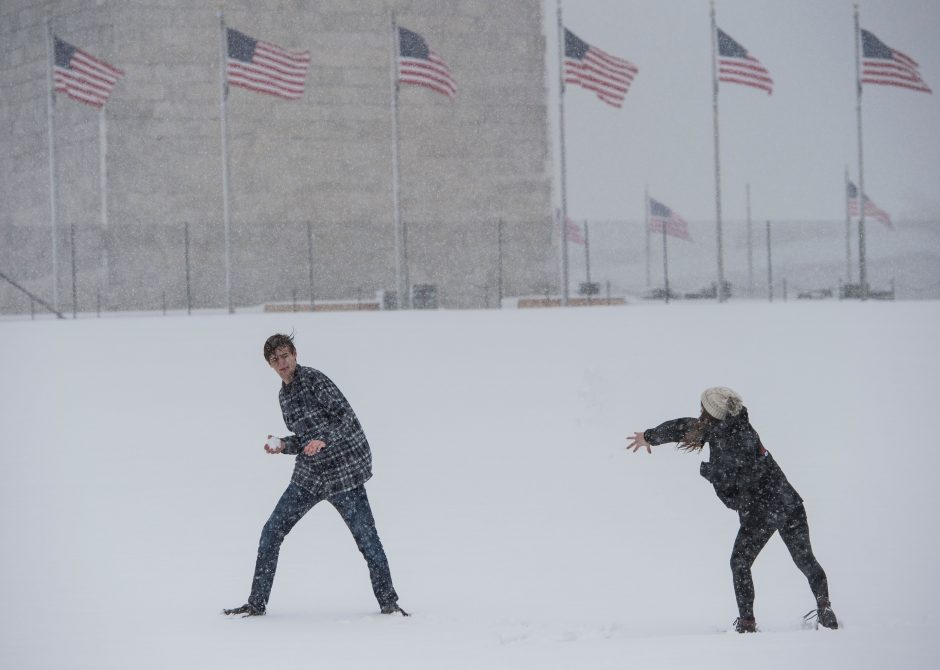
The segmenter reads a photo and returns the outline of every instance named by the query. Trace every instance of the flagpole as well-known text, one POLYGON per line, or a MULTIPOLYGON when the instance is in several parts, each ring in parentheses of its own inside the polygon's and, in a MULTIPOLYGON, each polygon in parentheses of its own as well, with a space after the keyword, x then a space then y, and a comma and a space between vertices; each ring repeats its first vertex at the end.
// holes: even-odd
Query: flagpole
MULTIPOLYGON (((852 283, 851 241, 851 220, 849 200, 846 196, 845 207, 845 216, 846 238, 845 242, 846 260, 846 284, 852 283)), ((848 167, 846 164, 844 176, 844 191, 847 195, 849 191, 849 180, 848 167)))
POLYGON ((566 175, 565 134, 564 111, 564 98, 565 88, 563 63, 565 52, 565 34, 562 19, 562 13, 561 0, 557 0, 557 25, 559 45, 559 123, 560 145, 560 175, 562 243, 562 305, 567 306, 569 301, 569 278, 568 255, 567 224, 568 219, 567 210, 566 175))
POLYGON ((645 215, 645 257, 646 285, 648 289, 651 284, 651 237, 649 215, 649 200, 648 183, 644 189, 645 199, 644 205, 645 215))
POLYGON ((399 309, 407 309, 411 306, 408 275, 406 230, 402 219, 400 197, 400 130, 399 107, 400 88, 399 75, 400 45, 399 31, 394 12, 389 11, 392 30, 391 94, 392 130, 392 170, 396 257, 396 285, 399 298, 399 309))
POLYGON ((716 230, 717 252, 717 277, 718 281, 716 293, 719 304, 725 301, 724 288, 724 277, 722 235, 722 220, 721 203, 719 135, 718 102, 717 57, 717 29, 715 15, 714 0, 710 1, 712 60, 714 142, 715 180, 716 198, 716 230))
POLYGON ((860 38, 860 29, 858 4, 854 4, 854 8, 856 72, 857 86, 857 120, 858 142, 859 179, 857 196, 858 200, 859 221, 858 226, 859 285, 861 300, 868 300, 868 285, 865 236, 865 220, 863 150, 862 111, 862 96, 860 38))
POLYGON ((71 262, 72 299, 73 313, 73 319, 77 318, 77 278, 76 255, 76 228, 74 218, 70 223, 70 233, 69 242, 71 262))
POLYGON ((748 296, 752 295, 754 289, 753 270, 753 238, 751 212, 751 201, 750 184, 746 183, 746 214, 747 236, 748 279, 748 296))
POLYGON ((230 217, 229 157, 227 123, 227 79, 226 75, 227 63, 227 33, 222 8, 218 12, 220 24, 220 122, 222 161, 224 252, 225 280, 225 288, 227 307, 230 314, 234 313, 231 291, 230 217))
POLYGON ((669 296, 670 290, 668 274, 667 236, 667 231, 666 233, 667 225, 664 220, 662 229, 663 231, 662 235, 663 251, 664 277, 665 299, 665 303, 669 304, 669 296))
MULTIPOLYGON (((108 183, 107 160, 107 125, 105 108, 104 104, 98 111, 99 133, 99 180, 100 202, 100 217, 103 240, 108 230, 108 183)), ((107 245, 103 245, 103 258, 102 269, 100 273, 106 281, 108 276, 109 264, 108 250, 107 245)))
POLYGON ((58 313, 59 309, 58 284, 58 257, 57 204, 57 174, 55 158, 55 115, 54 82, 55 42, 51 15, 46 20, 47 28, 46 34, 48 59, 47 66, 47 107, 49 155, 50 201, 50 215, 52 239, 52 299, 53 311, 58 313))

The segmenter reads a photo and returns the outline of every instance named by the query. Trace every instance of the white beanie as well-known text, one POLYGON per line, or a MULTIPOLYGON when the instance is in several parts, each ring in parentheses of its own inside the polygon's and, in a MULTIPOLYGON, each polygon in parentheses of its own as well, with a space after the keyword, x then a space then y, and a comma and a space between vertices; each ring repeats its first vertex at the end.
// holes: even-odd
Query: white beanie
POLYGON ((701 403, 704 409, 713 417, 719 420, 724 420, 729 415, 733 416, 738 414, 744 406, 742 397, 731 389, 726 387, 712 387, 705 390, 701 396, 701 403))

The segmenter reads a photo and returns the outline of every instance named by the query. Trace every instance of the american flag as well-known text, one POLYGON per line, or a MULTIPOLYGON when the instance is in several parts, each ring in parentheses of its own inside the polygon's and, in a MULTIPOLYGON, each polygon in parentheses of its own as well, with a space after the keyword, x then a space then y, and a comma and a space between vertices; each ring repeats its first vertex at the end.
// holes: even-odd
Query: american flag
POLYGON ((666 234, 686 240, 691 241, 686 220, 684 220, 668 207, 662 203, 652 198, 649 198, 650 215, 649 222, 650 231, 661 232, 665 231, 666 234))
POLYGON ((124 73, 111 65, 64 41, 55 36, 54 41, 55 54, 54 75, 54 87, 56 92, 63 92, 73 99, 100 109, 106 103, 113 88, 124 73))
POLYGON ((720 29, 717 28, 719 81, 739 84, 765 90, 768 94, 772 94, 773 82, 767 69, 741 45, 720 29))
POLYGON ((569 218, 565 218, 564 232, 568 241, 577 244, 585 244, 585 238, 584 238, 581 226, 576 223, 569 218))
POLYGON ((303 95, 306 76, 310 61, 310 51, 292 52, 273 44, 256 39, 233 29, 227 29, 227 65, 226 70, 227 82, 234 86, 287 99, 299 99, 303 95))
MULTIPOLYGON (((876 219, 890 228, 894 228, 889 215, 872 201, 865 194, 864 199, 865 215, 876 219)), ((847 184, 847 194, 849 215, 855 217, 859 216, 858 196, 858 189, 850 180, 847 184)))
POLYGON ((861 30, 863 60, 862 83, 896 86, 929 93, 933 92, 922 79, 918 71, 918 63, 906 55, 887 46, 870 32, 866 30, 861 30))
POLYGON ((611 55, 579 38, 569 30, 565 28, 564 80, 565 84, 575 84, 596 93, 597 97, 613 107, 620 108, 631 83, 638 72, 637 67, 628 61, 611 55))
POLYGON ((399 79, 401 83, 412 84, 429 88, 448 97, 454 97, 458 88, 449 68, 442 58, 434 50, 429 48, 425 40, 418 33, 399 27, 399 79))

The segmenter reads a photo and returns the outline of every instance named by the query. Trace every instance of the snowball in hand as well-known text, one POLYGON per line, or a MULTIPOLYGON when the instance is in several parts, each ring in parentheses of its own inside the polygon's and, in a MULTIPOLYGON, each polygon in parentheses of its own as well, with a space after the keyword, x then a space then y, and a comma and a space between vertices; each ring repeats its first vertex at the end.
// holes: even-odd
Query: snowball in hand
POLYGON ((282 448, 282 440, 278 437, 274 436, 270 436, 267 441, 266 444, 270 449, 275 450, 282 448))

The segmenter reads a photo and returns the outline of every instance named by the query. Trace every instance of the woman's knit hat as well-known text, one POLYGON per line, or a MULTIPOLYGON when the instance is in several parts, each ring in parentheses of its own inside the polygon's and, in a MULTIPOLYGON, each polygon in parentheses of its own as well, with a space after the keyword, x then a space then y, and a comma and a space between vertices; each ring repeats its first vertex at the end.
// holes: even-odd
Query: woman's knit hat
POLYGON ((703 408, 713 417, 719 420, 723 420, 730 415, 734 416, 738 414, 744 406, 742 397, 731 389, 724 387, 712 387, 705 390, 701 396, 701 403, 703 408))

